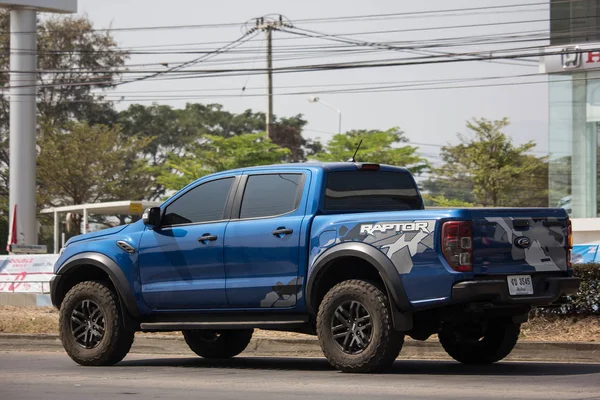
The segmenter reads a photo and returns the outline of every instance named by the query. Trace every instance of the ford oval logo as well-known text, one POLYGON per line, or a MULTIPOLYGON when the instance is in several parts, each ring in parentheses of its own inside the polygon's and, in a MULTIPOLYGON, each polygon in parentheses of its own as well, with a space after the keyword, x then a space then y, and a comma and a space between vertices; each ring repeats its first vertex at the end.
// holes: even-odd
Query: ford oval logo
POLYGON ((524 237, 519 237, 514 240, 514 243, 517 247, 525 249, 525 248, 529 248, 531 244, 531 240, 527 237, 526 237, 522 236, 524 237))

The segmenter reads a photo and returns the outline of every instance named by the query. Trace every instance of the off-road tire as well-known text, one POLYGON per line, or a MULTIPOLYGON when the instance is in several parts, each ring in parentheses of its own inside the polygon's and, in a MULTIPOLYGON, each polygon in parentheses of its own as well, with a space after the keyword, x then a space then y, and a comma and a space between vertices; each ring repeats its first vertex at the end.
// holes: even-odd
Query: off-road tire
POLYGON ((117 295, 107 287, 104 283, 96 281, 86 281, 78 284, 69 290, 61 305, 59 315, 59 328, 60 338, 67 353, 77 364, 88 366, 103 366, 116 364, 126 356, 130 349, 134 340, 134 332, 125 328, 117 295), (72 324, 73 312, 75 308, 81 305, 84 301, 92 301, 100 310, 103 317, 104 331, 102 337, 94 348, 86 348, 79 344, 73 332, 72 324))
POLYGON ((253 335, 253 329, 241 329, 237 330, 224 330, 220 331, 200 330, 186 330, 182 331, 185 340, 191 350, 199 356, 210 359, 222 359, 231 358, 239 354, 246 349, 253 335))
POLYGON ((465 324, 443 327, 438 336, 440 343, 448 354, 455 360, 465 364, 478 365, 490 364, 501 360, 510 354, 518 340, 520 332, 520 324, 504 319, 496 319, 487 322, 481 336, 469 330, 469 324, 465 324))
POLYGON ((335 285, 325 296, 320 305, 317 317, 317 334, 323 353, 332 366, 343 372, 364 373, 381 371, 390 367, 399 354, 404 342, 404 334, 394 330, 386 294, 374 284, 367 281, 357 280, 348 280, 335 285), (344 351, 342 347, 334 338, 333 323, 336 310, 349 301, 360 303, 369 315, 372 326, 368 343, 358 354, 350 354, 344 351))

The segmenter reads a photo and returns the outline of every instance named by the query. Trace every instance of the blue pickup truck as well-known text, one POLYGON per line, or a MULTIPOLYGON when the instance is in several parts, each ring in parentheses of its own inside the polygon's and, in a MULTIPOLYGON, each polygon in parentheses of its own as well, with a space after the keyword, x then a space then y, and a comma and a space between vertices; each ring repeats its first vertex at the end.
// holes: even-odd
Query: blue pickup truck
POLYGON ((316 334, 326 357, 333 366, 345 372, 370 372, 385 369, 399 356, 406 335, 422 341, 436 334, 450 356, 465 364, 487 364, 501 360, 511 352, 532 307, 559 305, 580 286, 571 269, 571 224, 564 209, 538 208, 514 209, 425 209, 413 176, 405 168, 369 163, 339 163, 307 163, 256 167, 222 172, 199 179, 179 191, 159 207, 147 209, 141 221, 79 236, 68 240, 56 264, 50 291, 53 303, 60 311, 60 336, 67 354, 81 365, 111 365, 125 358, 137 332, 181 331, 191 350, 205 358, 230 358, 242 352, 249 343, 255 328, 316 334))

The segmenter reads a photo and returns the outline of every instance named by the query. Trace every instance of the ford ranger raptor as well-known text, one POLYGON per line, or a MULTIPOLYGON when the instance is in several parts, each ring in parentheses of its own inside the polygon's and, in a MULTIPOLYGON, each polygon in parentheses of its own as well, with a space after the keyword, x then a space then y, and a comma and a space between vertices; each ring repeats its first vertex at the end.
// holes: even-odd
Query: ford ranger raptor
POLYGON ((341 163, 306 163, 255 167, 222 172, 204 177, 186 186, 158 207, 147 209, 140 221, 71 238, 61 250, 51 285, 52 302, 60 311, 60 336, 68 356, 81 365, 112 365, 122 360, 131 348, 135 332, 181 331, 192 352, 209 359, 232 358, 246 349, 255 329, 300 332, 317 336, 324 355, 333 366, 344 372, 374 372, 390 366, 400 353, 406 336, 423 341, 436 334, 447 353, 460 363, 487 364, 501 360, 511 352, 532 307, 560 305, 579 288, 579 279, 573 276, 570 260, 572 243, 571 224, 565 210, 558 208, 507 208, 425 209, 417 184, 408 169, 370 163, 345 162, 341 163))

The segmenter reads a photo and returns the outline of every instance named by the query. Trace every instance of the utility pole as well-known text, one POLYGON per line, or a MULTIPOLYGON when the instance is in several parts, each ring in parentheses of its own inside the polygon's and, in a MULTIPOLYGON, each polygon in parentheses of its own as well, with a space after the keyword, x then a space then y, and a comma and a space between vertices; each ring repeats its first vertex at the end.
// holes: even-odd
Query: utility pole
POLYGON ((285 22, 283 16, 279 15, 277 19, 269 17, 263 17, 257 18, 255 26, 252 30, 263 30, 266 34, 267 47, 266 51, 267 55, 266 62, 267 60, 267 101, 266 124, 266 139, 270 138, 272 132, 273 118, 273 91, 272 68, 272 32, 283 27, 293 27, 286 18, 285 22))
POLYGON ((266 30, 267 52, 267 102, 266 125, 266 138, 269 139, 271 135, 272 126, 273 120, 273 97, 272 64, 272 28, 267 26, 266 30))

